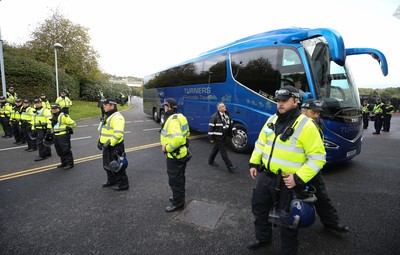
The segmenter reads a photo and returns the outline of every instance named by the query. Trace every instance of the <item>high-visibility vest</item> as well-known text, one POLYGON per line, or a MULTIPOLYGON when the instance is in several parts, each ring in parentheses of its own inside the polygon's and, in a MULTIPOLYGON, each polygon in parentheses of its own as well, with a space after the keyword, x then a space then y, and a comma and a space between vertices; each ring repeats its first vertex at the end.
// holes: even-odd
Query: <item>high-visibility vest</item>
POLYGON ((10 121, 15 121, 19 122, 21 119, 21 111, 20 113, 22 106, 22 105, 20 106, 14 106, 12 109, 10 117, 10 121))
POLYGON ((42 107, 40 110, 36 109, 36 111, 33 117, 32 122, 32 130, 41 129, 52 129, 51 120, 52 115, 49 109, 42 107))
POLYGON ((68 114, 64 114, 62 111, 58 116, 56 125, 53 127, 53 131, 56 136, 67 134, 67 127, 69 127, 73 129, 76 127, 76 124, 74 120, 72 120, 68 114))
POLYGON ((186 118, 183 114, 178 113, 170 116, 165 123, 161 131, 160 138, 161 144, 166 146, 167 157, 180 159, 186 156, 188 152, 186 147, 187 139, 190 135, 190 131, 188 122, 186 118))
POLYGON ((6 92, 7 96, 7 102, 11 104, 15 104, 15 101, 18 97, 17 93, 15 91, 13 94, 9 92, 6 92))
POLYGON ((108 143, 106 142, 110 140, 110 146, 114 146, 120 143, 124 140, 124 130, 125 120, 123 116, 118 112, 115 112, 106 119, 105 121, 106 122, 101 124, 100 134, 99 141, 103 144, 108 143))
POLYGON ((3 102, 5 103, 0 103, 0 117, 10 117, 11 112, 12 108, 12 107, 9 103, 3 102))
POLYGON ((68 108, 72 107, 72 102, 66 95, 63 99, 63 97, 59 97, 57 98, 55 103, 60 105, 61 108, 68 108))
POLYGON ((377 105, 376 103, 373 109, 373 113, 376 114, 381 114, 383 113, 382 106, 383 108, 383 103, 378 103, 377 105))
POLYGON ((363 105, 362 109, 362 113, 369 113, 370 112, 369 108, 369 104, 365 104, 367 105, 363 105))
POLYGON ((394 113, 394 106, 390 104, 388 105, 386 105, 386 114, 391 115, 394 113))
POLYGON ((282 134, 276 136, 275 132, 269 128, 268 123, 276 124, 277 118, 276 114, 269 118, 261 131, 250 159, 250 164, 261 165, 262 162, 273 173, 277 174, 278 170, 282 170, 282 175, 290 174, 296 174, 305 183, 311 180, 322 168, 326 162, 326 152, 319 132, 313 121, 302 114, 298 117, 292 126, 293 130, 293 134, 285 142, 280 139, 282 134))
POLYGON ((35 116, 34 108, 30 106, 29 106, 25 108, 24 107, 22 108, 21 117, 21 121, 25 121, 31 123, 33 119, 34 114, 35 116))

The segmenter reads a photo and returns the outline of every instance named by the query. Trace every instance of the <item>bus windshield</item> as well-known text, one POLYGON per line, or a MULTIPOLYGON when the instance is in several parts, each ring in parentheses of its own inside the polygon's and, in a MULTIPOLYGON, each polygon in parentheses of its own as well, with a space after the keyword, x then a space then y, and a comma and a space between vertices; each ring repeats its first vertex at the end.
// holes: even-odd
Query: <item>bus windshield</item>
MULTIPOLYGON (((307 53, 310 67, 315 86, 314 86, 316 97, 324 102, 324 111, 323 118, 330 118, 340 116, 360 116, 360 104, 358 90, 355 85, 350 71, 347 65, 341 66, 332 61, 331 58, 329 49, 323 37, 319 37, 301 42, 307 53)), ((341 121, 338 117, 337 121, 341 121)))

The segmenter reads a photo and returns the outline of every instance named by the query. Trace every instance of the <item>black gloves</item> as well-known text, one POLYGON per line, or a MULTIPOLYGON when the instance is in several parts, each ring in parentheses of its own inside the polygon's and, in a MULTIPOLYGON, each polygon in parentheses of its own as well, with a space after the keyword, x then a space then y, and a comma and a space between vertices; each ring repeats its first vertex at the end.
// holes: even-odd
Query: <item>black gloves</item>
POLYGON ((103 146, 101 142, 99 141, 98 140, 97 148, 100 150, 104 149, 103 148, 103 146))
POLYGON ((99 140, 97 146, 99 150, 104 150, 102 149, 107 150, 110 146, 110 140, 109 140, 103 145, 99 140))
POLYGON ((46 134, 51 134, 52 133, 51 129, 46 129, 46 134))

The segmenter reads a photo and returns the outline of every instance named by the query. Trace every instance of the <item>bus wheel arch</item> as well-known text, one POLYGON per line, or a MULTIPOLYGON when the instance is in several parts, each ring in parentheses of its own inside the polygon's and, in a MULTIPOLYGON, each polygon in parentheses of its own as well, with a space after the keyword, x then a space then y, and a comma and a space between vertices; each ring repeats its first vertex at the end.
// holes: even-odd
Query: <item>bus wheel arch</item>
POLYGON ((236 131, 229 140, 229 144, 231 147, 235 152, 243 153, 247 153, 251 150, 249 143, 247 129, 242 123, 236 122, 232 125, 236 128, 236 131))

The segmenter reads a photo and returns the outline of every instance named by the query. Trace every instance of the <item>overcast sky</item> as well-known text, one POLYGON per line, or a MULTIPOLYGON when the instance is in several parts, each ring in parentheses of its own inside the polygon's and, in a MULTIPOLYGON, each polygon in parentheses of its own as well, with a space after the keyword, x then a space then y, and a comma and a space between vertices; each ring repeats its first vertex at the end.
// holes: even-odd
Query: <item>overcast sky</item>
POLYGON ((132 1, 115 0, 111 1, 59 0, 0 0, 0 26, 2 39, 10 43, 22 44, 28 40, 32 31, 58 8, 66 18, 89 29, 92 45, 100 54, 99 64, 103 71, 113 75, 142 77, 194 57, 203 52, 246 36, 275 29, 290 27, 305 27, 309 28, 328 27, 337 30, 343 37, 346 47, 364 47, 375 48, 385 53, 389 66, 389 76, 383 77, 378 64, 370 56, 353 56, 348 58, 357 86, 365 88, 400 87, 400 45, 397 40, 400 29, 400 20, 392 16, 400 2, 393 0, 337 0, 333 1, 315 0, 298 1, 294 0, 280 0, 276 1, 260 0, 203 0, 199 1, 183 0, 158 0, 132 1))

